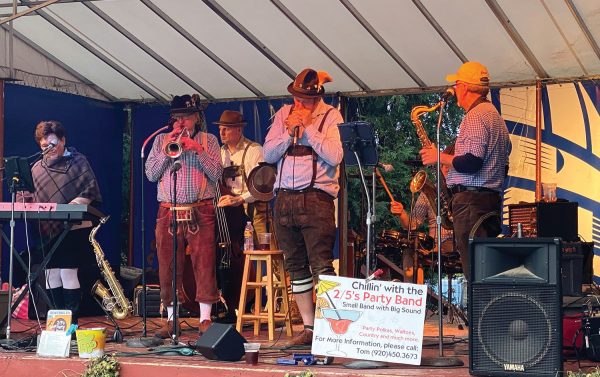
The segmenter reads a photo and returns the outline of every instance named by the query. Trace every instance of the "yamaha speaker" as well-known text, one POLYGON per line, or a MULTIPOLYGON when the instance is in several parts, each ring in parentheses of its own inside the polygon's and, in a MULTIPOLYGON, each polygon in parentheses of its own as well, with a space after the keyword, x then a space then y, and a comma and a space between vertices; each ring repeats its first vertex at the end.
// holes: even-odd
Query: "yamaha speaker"
POLYGON ((546 238, 481 238, 470 241, 470 253, 472 282, 469 287, 468 305, 469 309, 470 373, 477 376, 556 376, 562 369, 562 327, 561 306, 560 239, 546 238))
POLYGON ((213 323, 204 334, 200 337, 196 343, 197 350, 205 357, 212 360, 231 361, 238 361, 243 357, 245 353, 243 344, 246 343, 245 338, 235 329, 233 325, 229 325, 217 323, 213 323))

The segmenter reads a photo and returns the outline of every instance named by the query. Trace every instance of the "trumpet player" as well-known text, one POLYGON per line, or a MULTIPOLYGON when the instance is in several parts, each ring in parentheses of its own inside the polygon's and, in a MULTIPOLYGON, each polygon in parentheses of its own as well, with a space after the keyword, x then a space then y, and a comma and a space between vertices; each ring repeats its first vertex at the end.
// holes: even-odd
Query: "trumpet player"
MULTIPOLYGON (((458 106, 462 107, 467 112, 459 127, 459 131, 456 141, 454 154, 441 153, 441 164, 450 167, 447 180, 448 189, 453 193, 451 204, 455 237, 465 277, 469 280, 470 270, 468 247, 469 235, 473 229, 476 237, 494 237, 501 232, 501 194, 511 149, 511 144, 506 124, 493 104, 487 99, 490 81, 488 69, 479 62, 465 62, 455 74, 447 75, 446 80, 455 83, 454 87, 458 106), (490 212, 497 215, 488 219, 479 226, 475 227, 480 220, 490 212)), ((420 152, 423 164, 435 164, 437 160, 437 147, 433 145, 428 148, 423 148, 420 152)))
POLYGON ((215 187, 222 173, 218 141, 215 136, 201 131, 200 105, 198 100, 188 95, 173 97, 170 112, 175 121, 172 133, 157 135, 145 165, 147 178, 152 182, 157 182, 157 199, 160 203, 155 228, 159 271, 161 306, 167 308, 168 320, 156 335, 162 339, 171 336, 173 307, 172 286, 172 261, 173 253, 172 216, 177 216, 177 271, 176 284, 179 303, 184 300, 182 284, 186 247, 190 250, 196 285, 195 301, 199 302, 200 324, 200 334, 206 331, 211 324, 211 307, 219 298, 217 288, 215 266, 215 213, 213 202, 215 187), (173 194, 173 180, 175 170, 177 173, 176 192, 173 194), (173 207, 173 197, 177 198, 173 207))

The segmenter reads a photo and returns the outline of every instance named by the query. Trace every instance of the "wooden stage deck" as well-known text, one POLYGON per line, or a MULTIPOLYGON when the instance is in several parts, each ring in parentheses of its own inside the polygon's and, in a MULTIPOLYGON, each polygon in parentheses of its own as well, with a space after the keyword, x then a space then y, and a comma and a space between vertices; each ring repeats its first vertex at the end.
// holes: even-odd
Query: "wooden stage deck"
MULTIPOLYGON (((336 358, 332 365, 320 366, 293 366, 276 364, 276 358, 291 356, 293 352, 307 353, 311 350, 285 349, 284 344, 288 339, 284 332, 278 331, 279 339, 274 341, 268 341, 265 328, 258 337, 253 336, 250 326, 241 333, 247 340, 261 343, 259 364, 255 366, 246 365, 245 361, 233 362, 215 361, 207 359, 199 354, 191 356, 136 355, 121 356, 120 353, 140 353, 148 350, 141 348, 129 348, 125 344, 107 343, 106 352, 116 353, 121 366, 121 377, 147 377, 164 376, 175 377, 208 376, 214 377, 235 376, 254 377, 273 376, 282 377, 289 371, 293 375, 309 369, 317 376, 365 376, 369 377, 390 376, 469 376, 468 365, 468 328, 459 329, 456 323, 444 323, 444 356, 456 357, 463 361, 464 365, 460 367, 440 368, 394 364, 388 364, 385 368, 356 370, 347 368, 343 365, 352 360, 336 358)), ((87 360, 78 358, 76 348, 71 351, 72 356, 66 359, 42 358, 36 356, 34 346, 29 349, 13 350, 0 349, 0 376, 22 377, 39 376, 81 376, 87 360)), ((426 320, 423 357, 434 357, 439 355, 437 317, 426 320)), ((36 321, 12 320, 12 339, 35 338, 35 334, 40 331, 36 321)), ((183 323, 180 341, 185 344, 194 344, 198 338, 197 331, 198 320, 193 318, 182 318, 183 323)), ((141 318, 132 317, 119 322, 125 340, 141 336, 141 318)), ((112 325, 103 317, 88 317, 80 319, 81 327, 86 328, 103 326, 109 328, 109 335, 112 335, 112 325)), ((162 319, 148 318, 148 335, 152 336, 162 323, 162 319)), ((576 361, 567 361, 564 365, 567 370, 577 370, 578 366, 576 361)), ((582 369, 596 366, 592 362, 582 361, 582 369)))

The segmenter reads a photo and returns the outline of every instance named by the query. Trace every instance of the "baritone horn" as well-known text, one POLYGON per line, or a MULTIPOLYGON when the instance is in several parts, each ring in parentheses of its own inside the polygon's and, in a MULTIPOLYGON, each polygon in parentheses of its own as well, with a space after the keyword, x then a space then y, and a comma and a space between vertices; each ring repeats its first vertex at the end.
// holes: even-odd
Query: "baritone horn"
POLYGON ((183 148, 181 142, 181 138, 185 132, 187 137, 190 137, 189 131, 185 127, 179 134, 176 139, 166 144, 165 149, 165 154, 169 157, 173 159, 179 158, 183 151, 183 148))

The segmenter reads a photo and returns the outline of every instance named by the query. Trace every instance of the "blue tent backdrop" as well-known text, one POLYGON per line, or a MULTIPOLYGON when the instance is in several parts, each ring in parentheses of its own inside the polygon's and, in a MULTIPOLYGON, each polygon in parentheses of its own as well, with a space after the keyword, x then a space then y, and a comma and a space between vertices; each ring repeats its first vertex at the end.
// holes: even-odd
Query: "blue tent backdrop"
MULTIPOLYGON (((5 125, 4 156, 30 156, 40 150, 33 137, 35 127, 41 120, 57 120, 63 123, 67 132, 67 146, 73 146, 88 158, 96 175, 103 198, 103 204, 98 208, 106 214, 110 214, 112 218, 100 231, 97 238, 104 250, 110 263, 114 265, 119 265, 120 245, 120 216, 122 207, 121 190, 122 180, 123 134, 122 130, 126 120, 122 104, 105 102, 69 94, 12 84, 5 84, 5 125)), ((15 234, 15 243, 17 250, 25 250, 25 235, 23 227, 21 223, 15 234)), ((8 276, 8 246, 2 246, 2 275, 5 280, 8 276)), ((3 201, 10 201, 6 181, 3 185, 3 201)), ((3 228, 8 234, 8 222, 3 228)))

